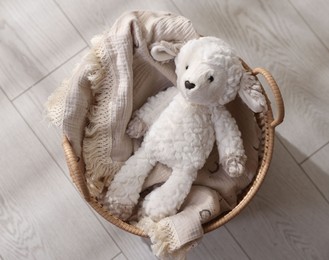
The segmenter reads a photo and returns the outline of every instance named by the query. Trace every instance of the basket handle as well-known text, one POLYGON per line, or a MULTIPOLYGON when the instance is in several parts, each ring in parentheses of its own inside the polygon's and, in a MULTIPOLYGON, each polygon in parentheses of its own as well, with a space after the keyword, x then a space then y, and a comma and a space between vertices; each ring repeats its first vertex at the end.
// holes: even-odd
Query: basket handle
POLYGON ((252 70, 252 74, 256 76, 256 75, 260 74, 263 75, 265 79, 270 87, 274 95, 275 101, 278 109, 277 110, 277 118, 273 120, 270 125, 273 129, 283 122, 285 112, 284 107, 284 105, 281 93, 279 88, 276 82, 271 74, 266 70, 262 68, 256 68, 252 70))

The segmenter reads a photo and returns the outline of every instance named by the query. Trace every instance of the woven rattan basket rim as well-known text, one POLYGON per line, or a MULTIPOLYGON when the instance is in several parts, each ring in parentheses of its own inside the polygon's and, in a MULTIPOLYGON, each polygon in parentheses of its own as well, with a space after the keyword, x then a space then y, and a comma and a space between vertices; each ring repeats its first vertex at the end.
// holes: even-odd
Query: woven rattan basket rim
MULTIPOLYGON (((278 109, 278 116, 276 120, 273 119, 273 114, 270 102, 263 88, 263 92, 267 101, 268 111, 260 114, 255 114, 256 121, 261 130, 261 149, 262 147, 258 170, 255 177, 244 196, 232 210, 203 225, 204 231, 206 233, 218 228, 239 214, 244 207, 251 201, 260 187, 267 173, 272 157, 275 133, 274 128, 283 121, 284 109, 281 94, 272 76, 265 69, 258 69, 252 70, 242 61, 245 68, 255 74, 261 73, 266 79, 273 91, 278 109)), ((63 146, 66 159, 72 180, 85 200, 89 203, 92 208, 108 221, 120 228, 133 234, 140 236, 147 236, 144 232, 136 227, 125 222, 113 216, 96 199, 91 197, 87 188, 85 179, 82 173, 81 166, 82 168, 81 162, 75 154, 71 145, 66 137, 64 135, 63 142, 63 146)))

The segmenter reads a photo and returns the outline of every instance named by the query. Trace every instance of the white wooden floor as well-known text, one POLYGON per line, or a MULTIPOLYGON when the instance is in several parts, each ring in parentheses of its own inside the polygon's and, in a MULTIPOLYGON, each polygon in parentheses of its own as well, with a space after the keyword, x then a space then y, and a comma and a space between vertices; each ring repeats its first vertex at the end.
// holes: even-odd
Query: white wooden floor
POLYGON ((265 67, 271 71, 281 87, 286 106, 286 121, 277 130, 276 145, 272 164, 264 184, 252 203, 237 217, 224 227, 205 236, 201 245, 189 253, 189 259, 329 259, 329 63, 329 2, 325 0, 238 0, 234 1, 134 0, 125 1, 111 0, 102 1, 76 0, 0 0, 0 210, 0 259, 10 260, 27 259, 93 259, 138 260, 155 259, 145 242, 138 237, 125 233, 98 217, 79 196, 69 179, 61 148, 61 135, 57 129, 49 128, 42 115, 44 102, 64 77, 69 75, 74 65, 88 49, 91 37, 111 25, 123 11, 138 9, 146 9, 172 11, 190 18, 201 34, 218 36, 232 44, 249 65, 265 67))

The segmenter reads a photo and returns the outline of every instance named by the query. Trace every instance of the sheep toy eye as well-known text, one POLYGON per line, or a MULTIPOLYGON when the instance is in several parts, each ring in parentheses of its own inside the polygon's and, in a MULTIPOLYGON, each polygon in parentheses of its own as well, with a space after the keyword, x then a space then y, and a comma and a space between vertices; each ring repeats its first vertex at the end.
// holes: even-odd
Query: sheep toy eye
POLYGON ((189 66, 187 64, 186 69, 187 70, 189 66))
POLYGON ((207 79, 211 82, 213 82, 214 79, 213 76, 211 76, 207 79))

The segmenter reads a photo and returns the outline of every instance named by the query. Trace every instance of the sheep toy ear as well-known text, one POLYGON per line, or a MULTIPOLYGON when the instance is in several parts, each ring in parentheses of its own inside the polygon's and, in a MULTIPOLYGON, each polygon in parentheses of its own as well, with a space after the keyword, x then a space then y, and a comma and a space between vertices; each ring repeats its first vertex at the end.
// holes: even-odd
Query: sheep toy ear
POLYGON ((262 90, 260 84, 254 75, 253 75, 249 72, 244 72, 242 77, 240 83, 239 95, 243 101, 253 112, 258 113, 267 111, 267 105, 265 96, 262 94, 262 90))
POLYGON ((176 57, 179 51, 183 44, 182 42, 172 42, 160 41, 162 42, 157 42, 151 45, 151 48, 150 53, 154 60, 161 62, 168 62, 176 57))

